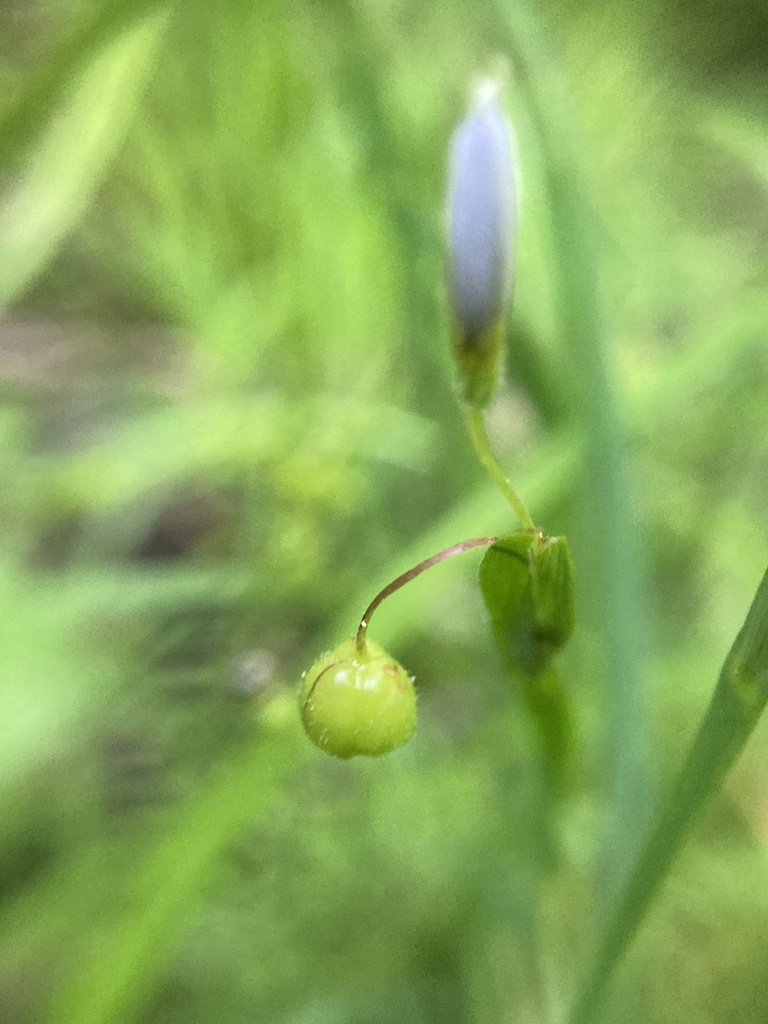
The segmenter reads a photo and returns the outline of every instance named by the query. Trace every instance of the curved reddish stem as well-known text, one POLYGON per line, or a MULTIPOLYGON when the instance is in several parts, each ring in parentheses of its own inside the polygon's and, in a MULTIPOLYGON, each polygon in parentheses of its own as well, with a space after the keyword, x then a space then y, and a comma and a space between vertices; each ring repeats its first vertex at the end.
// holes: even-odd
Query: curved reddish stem
POLYGON ((497 537, 485 537, 472 539, 455 544, 441 551, 421 562, 389 583, 371 602, 363 614, 356 636, 356 647, 359 653, 364 652, 367 627, 373 613, 385 599, 426 570, 447 559, 478 546, 486 546, 496 542, 497 537))

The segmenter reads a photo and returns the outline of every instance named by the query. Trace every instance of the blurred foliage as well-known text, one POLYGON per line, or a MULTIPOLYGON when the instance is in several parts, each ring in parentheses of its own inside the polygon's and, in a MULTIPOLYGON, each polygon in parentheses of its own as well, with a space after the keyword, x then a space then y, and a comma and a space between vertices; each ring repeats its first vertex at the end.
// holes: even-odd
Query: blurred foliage
MULTIPOLYGON (((185 2, 36 0, 0 4, 0 479, 0 1019, 4 1021, 331 1024, 559 1021, 567 1010, 651 805, 678 768, 767 561, 768 219, 764 61, 768 16, 759 0, 694 5, 690 0, 544 5, 542 47, 530 74, 547 83, 560 61, 565 86, 547 115, 576 145, 590 207, 591 251, 564 261, 547 179, 557 172, 526 99, 510 5, 366 0, 185 2), (446 140, 463 110, 468 79, 506 62, 522 167, 519 270, 508 340, 510 381, 493 408, 490 431, 517 488, 548 534, 569 534, 579 583, 576 633, 559 666, 575 712, 575 784, 552 816, 531 728, 493 647, 471 553, 426 573, 379 610, 371 634, 418 678, 420 726, 406 749, 379 761, 336 763, 300 736, 295 694, 302 668, 350 632, 378 586, 444 545, 514 525, 474 461, 453 396, 441 271, 446 140), (604 338, 605 381, 590 378, 587 309, 604 338), (615 407, 615 438, 599 412, 607 394, 615 407), (601 437, 626 478, 598 459, 601 437), (619 542, 634 537, 628 578, 619 542), (630 675, 615 679, 610 643, 630 675)), ((768 1013, 768 807, 764 785, 768 735, 762 726, 689 843, 613 989, 606 1020, 758 1023, 768 1013)))

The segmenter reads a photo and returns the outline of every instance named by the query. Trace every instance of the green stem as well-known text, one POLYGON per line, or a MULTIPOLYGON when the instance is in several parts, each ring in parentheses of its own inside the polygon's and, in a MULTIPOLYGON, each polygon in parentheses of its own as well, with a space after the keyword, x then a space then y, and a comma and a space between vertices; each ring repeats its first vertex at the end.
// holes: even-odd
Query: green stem
POLYGON ((468 426, 473 445, 479 459, 491 478, 502 492, 509 503, 520 519, 524 528, 535 529, 535 524, 522 501, 510 483, 497 461, 492 451, 482 410, 473 406, 467 406, 466 411, 468 426))

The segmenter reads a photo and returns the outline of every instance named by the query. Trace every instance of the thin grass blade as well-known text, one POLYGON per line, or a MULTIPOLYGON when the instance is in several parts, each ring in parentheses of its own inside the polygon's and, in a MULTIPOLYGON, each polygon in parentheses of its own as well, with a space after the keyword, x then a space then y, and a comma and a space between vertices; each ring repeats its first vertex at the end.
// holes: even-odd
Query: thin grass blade
POLYGON ((69 44, 17 100, 0 125, 0 312, 17 299, 47 264, 60 243, 83 215, 94 191, 122 141, 139 96, 151 72, 156 51, 169 14, 165 4, 129 4, 122 13, 112 4, 74 41, 69 44))
POLYGON ((602 940, 595 967, 584 988, 571 1020, 571 1024, 586 1024, 593 1020, 614 970, 652 903, 700 812, 717 791, 751 735, 768 701, 768 570, 764 576, 744 624, 727 657, 711 702, 672 793, 661 811, 647 843, 602 940))
POLYGON ((602 649, 602 704, 605 710, 606 777, 613 780, 609 796, 611 811, 599 873, 604 903, 634 858, 651 802, 648 749, 649 717, 643 685, 643 664, 647 645, 641 561, 633 505, 624 423, 619 412, 604 309, 600 297, 600 269, 594 217, 582 171, 566 89, 555 59, 546 46, 546 35, 529 5, 500 2, 496 8, 511 51, 515 91, 519 97, 522 126, 530 149, 538 151, 533 158, 548 209, 553 293, 560 333, 563 372, 570 377, 570 406, 585 440, 582 483, 585 506, 582 546, 574 555, 579 579, 586 582, 588 604, 592 606, 602 649))

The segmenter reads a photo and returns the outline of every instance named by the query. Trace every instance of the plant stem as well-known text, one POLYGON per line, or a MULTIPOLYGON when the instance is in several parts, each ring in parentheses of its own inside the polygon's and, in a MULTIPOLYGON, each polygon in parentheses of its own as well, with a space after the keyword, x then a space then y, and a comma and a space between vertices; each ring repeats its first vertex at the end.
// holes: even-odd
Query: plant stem
POLYGON ((496 542, 497 537, 481 537, 457 543, 441 551, 421 562, 395 579, 380 591, 369 604, 362 617, 356 636, 356 646, 359 653, 363 653, 365 647, 366 633, 372 614, 385 599, 426 570, 443 561, 478 546, 486 546, 496 542))
POLYGON ((466 406, 466 412, 468 425, 471 438, 477 455, 487 472, 502 492, 513 509, 520 519, 524 528, 535 529, 535 525, 523 502, 511 485, 497 461, 492 451, 482 410, 473 406, 466 406))

